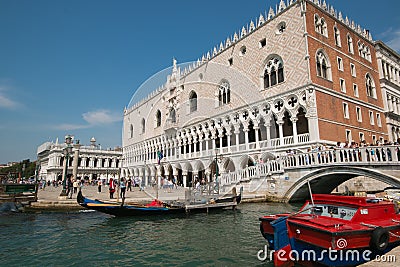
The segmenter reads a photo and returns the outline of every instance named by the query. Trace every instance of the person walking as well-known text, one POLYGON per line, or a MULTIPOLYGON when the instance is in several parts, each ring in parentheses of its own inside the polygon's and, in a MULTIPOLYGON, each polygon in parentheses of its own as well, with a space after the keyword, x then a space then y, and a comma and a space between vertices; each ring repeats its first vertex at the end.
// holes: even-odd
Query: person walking
POLYGON ((102 181, 100 178, 97 183, 98 187, 98 194, 102 193, 101 192, 102 186, 102 181))
POLYGON ((73 190, 76 195, 78 188, 78 181, 76 180, 74 180, 73 185, 73 190))
POLYGON ((114 178, 110 178, 109 183, 109 189, 110 199, 113 199, 114 197, 115 187, 115 183, 113 179, 114 178))
POLYGON ((67 181, 67 195, 69 199, 72 199, 73 191, 73 186, 72 177, 69 177, 67 181))
POLYGON ((126 187, 125 178, 121 178, 120 185, 119 184, 120 188, 120 196, 123 200, 125 197, 126 187))
POLYGON ((127 189, 128 191, 132 191, 132 180, 130 177, 127 182, 127 189))

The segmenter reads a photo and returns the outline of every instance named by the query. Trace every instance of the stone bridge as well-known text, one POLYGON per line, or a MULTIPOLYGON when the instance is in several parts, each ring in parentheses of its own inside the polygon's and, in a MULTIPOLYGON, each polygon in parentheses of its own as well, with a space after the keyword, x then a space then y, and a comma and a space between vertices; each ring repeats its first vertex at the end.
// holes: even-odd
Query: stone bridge
POLYGON ((232 187, 242 185, 244 188, 244 194, 265 194, 266 198, 270 200, 284 202, 301 201, 309 197, 308 182, 310 185, 313 193, 330 193, 341 184, 350 179, 361 176, 368 177, 385 183, 400 188, 400 150, 398 145, 392 145, 388 146, 381 146, 337 149, 317 151, 307 153, 293 154, 282 156, 274 160, 270 160, 262 164, 258 164, 236 172, 221 174, 220 179, 221 192, 226 192, 230 191, 232 187))

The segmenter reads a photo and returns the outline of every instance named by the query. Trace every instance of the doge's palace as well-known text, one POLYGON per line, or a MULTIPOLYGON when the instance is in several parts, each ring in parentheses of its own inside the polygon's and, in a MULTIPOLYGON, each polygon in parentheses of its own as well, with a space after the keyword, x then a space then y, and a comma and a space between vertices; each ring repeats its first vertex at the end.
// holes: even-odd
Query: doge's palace
POLYGON ((251 21, 241 29, 193 62, 179 65, 175 59, 162 86, 153 89, 139 99, 134 96, 124 111, 123 132, 123 176, 140 178, 146 185, 165 177, 185 187, 191 186, 194 180, 216 181, 219 175, 236 172, 267 161, 289 152, 306 151, 320 145, 333 146, 338 142, 374 142, 388 138, 386 124, 379 121, 384 115, 384 107, 379 81, 379 74, 373 41, 370 33, 323 1, 296 0, 285 1, 281 0, 276 8, 270 8, 266 13, 251 21), (366 119, 360 121, 360 116, 369 117, 374 117, 374 123, 366 119))

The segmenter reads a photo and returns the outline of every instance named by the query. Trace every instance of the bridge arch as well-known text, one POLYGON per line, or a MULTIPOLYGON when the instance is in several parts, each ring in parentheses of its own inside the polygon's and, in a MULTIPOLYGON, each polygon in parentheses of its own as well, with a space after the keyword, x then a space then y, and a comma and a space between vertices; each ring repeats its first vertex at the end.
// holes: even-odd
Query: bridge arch
POLYGON ((393 186, 400 187, 400 179, 393 176, 382 173, 373 169, 369 169, 356 167, 348 167, 350 166, 343 167, 335 166, 333 167, 327 167, 319 169, 304 176, 297 180, 286 193, 284 199, 288 202, 304 201, 304 200, 309 198, 309 191, 307 183, 309 180, 312 193, 319 194, 329 194, 339 185, 346 181, 359 176, 364 176, 389 184, 393 186))

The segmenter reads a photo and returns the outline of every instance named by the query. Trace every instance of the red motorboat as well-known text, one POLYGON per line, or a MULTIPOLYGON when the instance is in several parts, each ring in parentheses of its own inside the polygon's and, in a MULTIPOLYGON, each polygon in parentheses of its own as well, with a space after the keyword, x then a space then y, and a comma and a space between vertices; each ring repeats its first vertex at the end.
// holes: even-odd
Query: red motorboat
POLYGON ((267 239, 269 247, 273 252, 274 266, 293 266, 294 262, 305 263, 315 263, 328 266, 354 266, 374 259, 378 255, 386 253, 396 246, 400 244, 400 216, 398 208, 394 203, 365 197, 360 197, 314 194, 311 201, 307 201, 300 211, 294 214, 282 214, 265 216, 260 218, 260 230, 263 236, 267 239))

